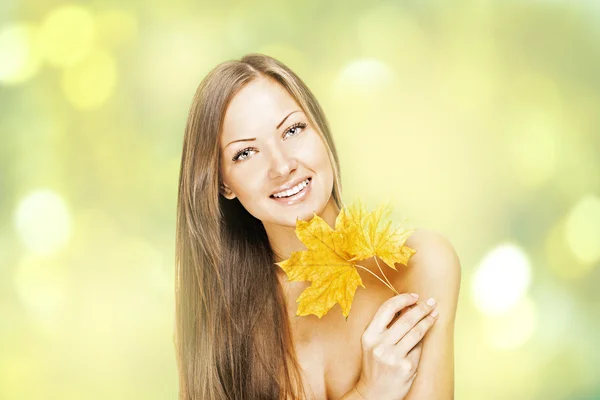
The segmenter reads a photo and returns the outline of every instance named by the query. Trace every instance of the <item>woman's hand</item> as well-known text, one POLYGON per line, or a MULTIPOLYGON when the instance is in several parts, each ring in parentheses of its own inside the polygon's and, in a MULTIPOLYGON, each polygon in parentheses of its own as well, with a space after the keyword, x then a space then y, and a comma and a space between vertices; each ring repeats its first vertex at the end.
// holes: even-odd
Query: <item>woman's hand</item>
POLYGON ((421 340, 437 319, 437 312, 431 313, 435 306, 423 302, 416 304, 417 298, 411 294, 403 293, 389 299, 381 305, 362 335, 362 344, 363 354, 361 375, 356 385, 356 390, 367 400, 402 400, 407 395, 414 380, 421 355, 422 345, 421 340), (399 311, 412 305, 415 305, 399 316, 398 321, 392 321, 399 311))

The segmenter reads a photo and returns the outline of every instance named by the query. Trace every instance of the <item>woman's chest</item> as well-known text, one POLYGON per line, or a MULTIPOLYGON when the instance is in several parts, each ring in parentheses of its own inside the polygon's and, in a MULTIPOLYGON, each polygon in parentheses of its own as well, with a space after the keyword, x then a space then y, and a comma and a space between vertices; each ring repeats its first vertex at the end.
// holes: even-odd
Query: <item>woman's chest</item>
MULTIPOLYGON (((309 399, 312 391, 315 400, 328 400, 339 399, 353 387, 359 378, 362 366, 362 354, 361 337, 379 306, 387 299, 395 294, 374 277, 366 277, 360 274, 367 289, 361 287, 357 288, 350 313, 347 320, 343 316, 338 303, 321 319, 313 315, 298 317, 291 316, 292 332, 294 339, 297 357, 303 374, 303 382, 309 399)), ((294 316, 296 307, 289 312, 294 316)))
POLYGON ((338 399, 352 388, 358 379, 361 370, 362 352, 360 345, 360 336, 350 335, 339 335, 337 339, 317 341, 296 347, 296 352, 303 376, 303 385, 309 399, 320 400, 338 399))

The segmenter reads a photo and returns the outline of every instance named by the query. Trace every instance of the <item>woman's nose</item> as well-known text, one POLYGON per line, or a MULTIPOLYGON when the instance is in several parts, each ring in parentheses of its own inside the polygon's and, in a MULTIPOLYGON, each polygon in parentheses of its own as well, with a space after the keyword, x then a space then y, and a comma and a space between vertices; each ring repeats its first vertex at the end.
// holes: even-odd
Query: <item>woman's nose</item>
POLYGON ((269 171, 270 178, 273 179, 283 176, 288 176, 290 172, 297 168, 297 160, 292 156, 286 153, 280 149, 274 149, 271 153, 271 165, 269 171))

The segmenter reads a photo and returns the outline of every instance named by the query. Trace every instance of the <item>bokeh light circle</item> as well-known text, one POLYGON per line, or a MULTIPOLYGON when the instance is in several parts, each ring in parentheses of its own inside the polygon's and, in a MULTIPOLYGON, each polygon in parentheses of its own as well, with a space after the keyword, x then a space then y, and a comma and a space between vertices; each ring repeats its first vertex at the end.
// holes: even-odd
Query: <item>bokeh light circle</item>
POLYGON ((40 37, 40 43, 43 56, 49 64, 58 67, 67 67, 81 60, 91 49, 94 41, 95 33, 95 25, 92 13, 86 8, 80 5, 72 4, 66 4, 54 9, 47 14, 41 26, 40 37))
POLYGON ((505 244, 499 246, 488 253, 481 262, 474 275, 472 286, 472 293, 476 307, 483 313, 487 315, 501 314, 514 307, 526 292, 530 282, 530 263, 523 250, 513 244, 505 244))
POLYGON ((75 107, 79 109, 92 109, 101 106, 111 95, 115 89, 118 73, 116 61, 112 55, 106 51, 100 50, 95 50, 89 54, 82 60, 76 64, 65 69, 62 82, 63 90, 68 101, 75 107))
POLYGON ((39 254, 51 254, 60 250, 68 243, 71 232, 71 217, 66 205, 62 197, 53 191, 48 189, 41 189, 35 191, 24 198, 19 204, 15 213, 14 217, 17 233, 29 251, 39 254))
POLYGON ((37 44, 38 30, 34 25, 27 23, 13 23, 5 26, 0 32, 0 73, 0 83, 7 85, 10 84, 18 84, 26 81, 33 77, 39 69, 41 63, 37 44))
POLYGON ((567 217, 565 225, 565 233, 566 241, 572 251, 578 259, 587 264, 592 264, 600 261, 600 197, 594 194, 588 194, 580 199, 572 208, 567 217))
POLYGON ((546 263, 546 267, 561 279, 568 279, 566 280, 578 279, 589 273, 593 264, 584 263, 571 251, 570 246, 566 243, 565 234, 566 217, 558 220, 548 231, 544 243, 546 263))
POLYGON ((350 62, 342 69, 333 83, 334 95, 339 101, 349 101, 354 102, 359 101, 366 104, 371 104, 377 108, 382 93, 388 90, 396 80, 394 73, 384 62, 376 59, 361 59, 350 62))

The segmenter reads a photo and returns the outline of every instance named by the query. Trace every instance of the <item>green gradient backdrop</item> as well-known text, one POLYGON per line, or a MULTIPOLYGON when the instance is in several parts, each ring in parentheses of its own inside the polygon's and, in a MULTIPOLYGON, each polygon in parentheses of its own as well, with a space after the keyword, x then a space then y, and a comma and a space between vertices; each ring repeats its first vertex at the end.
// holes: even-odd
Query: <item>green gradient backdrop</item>
POLYGON ((360 2, 356 1, 252 2, 153 2, 4 0, 0 7, 0 399, 177 399, 177 384, 173 342, 174 313, 173 288, 176 191, 184 125, 194 91, 205 74, 219 62, 261 51, 285 62, 309 84, 327 112, 341 157, 345 202, 361 196, 371 208, 390 195, 394 204, 393 220, 407 219, 415 226, 440 231, 453 242, 462 260, 463 276, 456 329, 456 398, 463 400, 500 399, 600 399, 600 128, 600 2, 595 0, 561 1, 504 0, 360 2))

